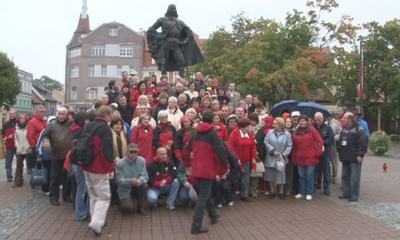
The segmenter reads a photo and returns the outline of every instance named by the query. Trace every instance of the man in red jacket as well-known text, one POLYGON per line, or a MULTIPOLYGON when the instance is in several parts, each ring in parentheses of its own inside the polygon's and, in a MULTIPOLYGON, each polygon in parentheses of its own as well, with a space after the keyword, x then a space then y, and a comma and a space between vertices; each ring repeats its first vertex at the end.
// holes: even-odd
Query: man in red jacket
MULTIPOLYGON (((44 106, 43 105, 39 105, 37 106, 36 107, 36 111, 33 118, 29 121, 28 125, 27 134, 27 139, 31 148, 32 148, 33 158, 31 167, 36 165, 37 158, 35 149, 41 132, 45 129, 47 125, 46 110, 44 106)), ((32 170, 28 168, 28 173, 32 170)))
POLYGON ((114 161, 115 157, 114 155, 111 130, 107 123, 111 121, 112 109, 108 106, 102 106, 96 112, 97 118, 92 122, 86 125, 88 129, 98 129, 93 133, 93 150, 96 157, 92 165, 83 167, 87 187, 87 191, 90 197, 90 210, 91 220, 89 227, 94 233, 97 236, 101 234, 101 230, 105 225, 105 221, 111 198, 110 186, 108 181, 114 177, 114 161))
POLYGON ((212 223, 213 224, 217 223, 220 217, 220 214, 216 212, 213 202, 211 200, 211 191, 213 182, 218 174, 217 164, 219 160, 227 170, 228 166, 228 163, 225 149, 222 141, 214 130, 214 125, 212 124, 214 116, 213 112, 207 110, 203 114, 203 122, 199 124, 196 131, 184 152, 184 156, 183 160, 187 169, 188 175, 193 174, 193 176, 199 180, 199 194, 195 209, 191 231, 192 234, 207 233, 208 229, 202 226, 202 221, 204 213, 204 209, 206 206, 212 223), (193 158, 191 161, 191 154, 193 158))
POLYGON ((14 137, 15 135, 15 128, 17 120, 17 115, 15 111, 16 110, 10 109, 9 114, 9 119, 3 126, 1 133, 5 142, 5 146, 6 152, 5 158, 6 162, 5 161, 5 166, 7 177, 7 182, 11 182, 13 177, 12 174, 12 162, 15 155, 16 157, 16 149, 14 137))

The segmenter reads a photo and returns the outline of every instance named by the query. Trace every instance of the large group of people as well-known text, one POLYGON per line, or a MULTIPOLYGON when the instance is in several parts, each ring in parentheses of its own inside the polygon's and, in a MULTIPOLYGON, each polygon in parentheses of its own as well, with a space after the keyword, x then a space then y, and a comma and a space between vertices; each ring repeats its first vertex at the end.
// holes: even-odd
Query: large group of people
POLYGON ((189 83, 183 78, 171 84, 165 75, 158 82, 156 76, 149 76, 140 81, 138 77, 123 71, 121 85, 114 80, 109 83, 110 91, 99 99, 94 99, 92 107, 85 112, 77 112, 67 107, 59 107, 56 117, 46 117, 46 108, 41 105, 37 106, 33 119, 29 120, 26 114, 17 115, 13 109, 9 113, 10 118, 1 129, 5 141, 7 180, 13 182, 11 165, 13 157, 17 156, 17 168, 15 172, 13 188, 23 186, 23 165, 26 158, 28 174, 34 166, 46 168, 49 174, 49 185, 42 186, 42 192, 48 195, 51 204, 58 207, 61 188, 64 202, 73 202, 77 221, 89 221, 89 228, 98 236, 106 222, 107 211, 110 204, 118 204, 121 211, 147 215, 146 206, 156 207, 163 202, 159 199, 166 198, 166 208, 173 211, 178 200, 184 207, 196 203, 191 232, 195 234, 209 231, 201 225, 205 207, 213 224, 217 222, 221 214, 214 209, 234 206, 235 194, 240 195, 240 201, 249 202, 260 193, 283 200, 291 195, 298 199, 312 200, 313 194, 321 187, 325 196, 330 196, 330 185, 337 182, 338 159, 343 163, 342 180, 343 193, 339 198, 354 201, 359 200, 361 168, 368 141, 369 132, 364 121, 361 125, 357 114, 344 110, 339 120, 329 117, 325 119, 323 114, 318 112, 313 116, 305 116, 296 111, 284 113, 278 117, 269 116, 258 95, 248 95, 242 99, 241 94, 235 90, 235 83, 230 83, 225 90, 213 76, 204 77, 200 72, 195 74, 195 79, 189 83), (84 166, 71 162, 71 151, 88 131, 92 134, 93 164, 84 166), (261 177, 252 175, 259 166, 266 166, 261 177), (283 163, 284 169, 276 166, 283 163), (136 207, 132 202, 136 198, 136 207))

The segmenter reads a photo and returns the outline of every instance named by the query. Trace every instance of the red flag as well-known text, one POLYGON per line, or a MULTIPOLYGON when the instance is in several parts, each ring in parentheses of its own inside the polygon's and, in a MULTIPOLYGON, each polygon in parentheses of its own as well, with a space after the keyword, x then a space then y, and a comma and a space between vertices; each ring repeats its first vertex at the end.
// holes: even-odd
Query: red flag
POLYGON ((361 40, 360 43, 360 59, 359 76, 359 80, 358 95, 358 99, 362 99, 363 98, 364 80, 364 75, 363 58, 363 44, 361 40))

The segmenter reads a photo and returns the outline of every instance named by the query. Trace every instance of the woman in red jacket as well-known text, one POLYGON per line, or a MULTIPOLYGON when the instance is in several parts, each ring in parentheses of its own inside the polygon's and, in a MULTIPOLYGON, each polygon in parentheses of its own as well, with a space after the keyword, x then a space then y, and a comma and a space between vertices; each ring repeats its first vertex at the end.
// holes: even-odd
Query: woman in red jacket
POLYGON ((293 135, 292 161, 297 166, 299 177, 300 193, 294 197, 298 199, 306 196, 306 200, 312 200, 312 194, 314 191, 314 173, 315 167, 319 160, 319 157, 322 155, 323 141, 320 135, 316 129, 307 123, 308 119, 306 116, 302 115, 298 118, 299 124, 293 135))
POLYGON ((227 129, 223 123, 222 120, 222 118, 220 114, 215 114, 213 119, 214 129, 219 137, 220 137, 222 141, 228 141, 228 137, 229 138, 227 129))
POLYGON ((242 165, 243 171, 241 178, 241 200, 246 202, 250 202, 249 195, 250 180, 250 176, 252 165, 256 163, 257 153, 257 147, 253 135, 249 131, 251 122, 248 118, 243 118, 238 121, 237 127, 231 134, 229 138, 229 142, 238 158, 241 165, 242 165))
POLYGON ((153 145, 155 149, 157 149, 161 147, 165 147, 166 148, 168 153, 168 157, 173 161, 175 165, 179 165, 180 164, 175 161, 176 160, 173 153, 173 144, 176 133, 176 129, 168 120, 168 112, 167 110, 163 110, 158 113, 158 119, 159 123, 155 129, 154 132, 153 141, 153 145))
POLYGON ((138 155, 141 156, 146 159, 146 166, 147 168, 153 159, 153 141, 154 129, 151 127, 150 122, 151 117, 148 113, 139 117, 139 124, 133 128, 131 138, 131 142, 134 143, 138 144, 139 148, 139 152, 138 155))

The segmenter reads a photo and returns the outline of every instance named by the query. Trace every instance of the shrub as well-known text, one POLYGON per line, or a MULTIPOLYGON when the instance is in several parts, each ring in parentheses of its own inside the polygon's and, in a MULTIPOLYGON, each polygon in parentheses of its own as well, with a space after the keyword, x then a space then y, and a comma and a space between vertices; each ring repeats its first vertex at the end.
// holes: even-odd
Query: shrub
POLYGON ((379 152, 387 152, 389 149, 391 144, 391 140, 389 135, 385 134, 385 132, 381 131, 377 131, 373 133, 372 133, 370 142, 369 143, 369 147, 374 153, 379 152))

